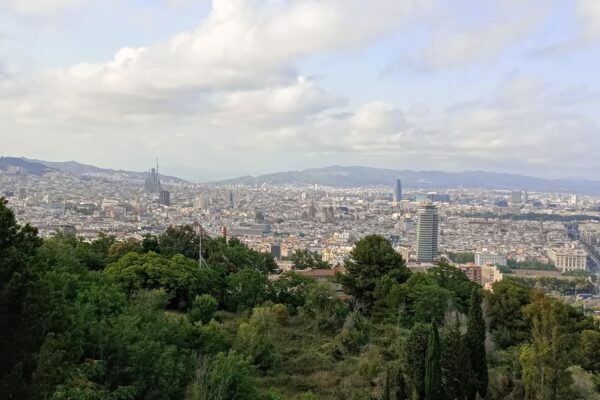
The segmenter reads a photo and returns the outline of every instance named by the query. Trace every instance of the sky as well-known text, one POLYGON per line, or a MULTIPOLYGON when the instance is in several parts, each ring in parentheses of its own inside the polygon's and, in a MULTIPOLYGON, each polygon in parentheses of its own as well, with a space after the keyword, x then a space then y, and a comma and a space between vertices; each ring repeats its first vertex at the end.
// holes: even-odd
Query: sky
POLYGON ((554 178, 577 177, 600 180, 600 0, 189 0, 0 0, 0 155, 28 157, 51 161, 73 160, 103 167, 136 170, 147 170, 158 156, 162 173, 199 181, 332 165, 353 165, 418 170, 485 170, 554 178))

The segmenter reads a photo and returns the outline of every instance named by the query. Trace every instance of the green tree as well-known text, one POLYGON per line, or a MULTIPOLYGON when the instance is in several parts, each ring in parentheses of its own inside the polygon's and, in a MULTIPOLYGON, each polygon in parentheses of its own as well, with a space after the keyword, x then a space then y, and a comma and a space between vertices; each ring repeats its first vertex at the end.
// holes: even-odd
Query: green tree
POLYGON ((217 272, 209 268, 199 268, 197 262, 189 259, 179 254, 169 258, 153 253, 140 254, 130 252, 116 262, 111 264, 104 270, 104 274, 119 283, 128 294, 141 289, 164 289, 170 297, 170 308, 181 310, 186 310, 191 306, 196 294, 205 293, 220 295, 221 282, 217 272))
POLYGON ((434 318, 431 325, 426 355, 425 370, 425 379, 424 383, 425 387, 425 398, 428 400, 435 400, 442 399, 442 382, 441 359, 441 350, 440 341, 437 323, 434 318))
MULTIPOLYGON (((196 232, 194 227, 190 225, 185 225, 181 226, 171 226, 162 234, 158 238, 158 244, 162 255, 168 257, 172 257, 179 254, 191 259, 197 260, 199 255, 199 236, 196 232)), ((203 253, 204 251, 204 246, 209 247, 210 236, 203 234, 203 253)), ((207 253, 202 255, 206 257, 207 253)))
POLYGON ((472 376, 469 394, 469 399, 475 399, 478 395, 485 398, 487 394, 488 380, 487 359, 485 345, 486 332, 485 331, 485 322, 483 318, 481 305, 482 297, 479 289, 473 288, 467 321, 466 341, 469 354, 469 359, 471 368, 472 376))
POLYGON ((261 272, 251 269, 244 269, 236 273, 229 275, 227 279, 227 284, 226 303, 229 309, 233 311, 240 311, 245 309, 249 309, 268 300, 269 284, 267 277, 261 272))
POLYGON ((445 398, 450 399, 465 399, 467 395, 467 388, 465 384, 470 378, 470 367, 469 352, 465 342, 465 338, 461 331, 461 327, 458 315, 455 321, 446 325, 441 334, 441 343, 442 353, 441 357, 442 373, 442 385, 445 398))
POLYGON ((577 357, 580 361, 582 367, 591 372, 596 373, 600 372, 600 332, 592 330, 585 330, 581 332, 581 336, 579 348, 579 356, 577 357))
POLYGON ((38 271, 33 259, 42 241, 37 237, 37 230, 29 225, 21 226, 17 224, 14 214, 7 206, 7 202, 4 198, 0 198, 0 377, 0 392, 8 398, 23 396, 26 390, 28 379, 34 367, 34 356, 40 344, 40 335, 31 299, 32 293, 35 289, 34 281, 38 271))
POLYGON ((523 369, 523 380, 529 397, 541 398, 550 400, 572 398, 569 388, 572 380, 567 368, 574 363, 578 354, 578 345, 580 341, 580 332, 586 329, 593 329, 590 321, 578 311, 570 306, 539 292, 534 292, 531 303, 525 307, 524 314, 532 320, 532 336, 531 343, 522 347, 520 358, 523 369))
POLYGON ((277 345, 278 342, 277 337, 278 326, 277 319, 270 307, 255 307, 249 320, 241 324, 238 330, 236 348, 240 353, 250 357, 254 365, 263 370, 273 369, 280 362, 280 354, 277 345))
POLYGON ((204 323, 208 323, 213 317, 218 308, 218 301, 212 296, 208 294, 204 294, 202 295, 197 295, 194 299, 190 313, 189 311, 188 317, 192 323, 199 322, 204 323))
POLYGON ((142 249, 140 250, 144 253, 152 252, 159 253, 160 253, 159 240, 159 238, 149 233, 147 233, 143 235, 143 236, 141 244, 142 249))
POLYGON ((489 327, 495 341, 501 348, 507 348, 528 341, 530 337, 531 327, 529 319, 524 316, 523 311, 523 307, 529 304, 532 290, 514 281, 505 279, 501 281, 494 283, 492 292, 487 292, 487 302, 486 315, 489 320, 489 327))
POLYGON ((316 283, 314 279, 303 276, 291 271, 279 275, 279 278, 272 283, 272 293, 273 301, 277 303, 284 304, 289 308, 290 312, 295 313, 300 307, 304 306, 309 290, 316 283))
POLYGON ((331 266, 325 261, 323 261, 321 255, 317 252, 310 251, 309 249, 297 249, 290 257, 293 264, 293 268, 298 270, 311 269, 327 269, 331 266))
POLYGON ((113 243, 108 250, 107 256, 110 261, 116 261, 126 254, 133 252, 141 252, 142 248, 140 242, 133 238, 129 238, 124 240, 113 243))
POLYGON ((404 370, 409 372, 409 381, 412 393, 411 398, 418 400, 425 400, 425 387, 426 359, 429 340, 430 328, 426 323, 418 323, 413 326, 404 345, 404 370))
POLYGON ((408 277, 410 273, 407 268, 405 262, 402 258, 393 248, 388 240, 379 235, 369 235, 358 241, 350 254, 350 259, 346 263, 346 273, 340 276, 340 280, 346 293, 352 295, 359 304, 367 313, 370 312, 372 306, 375 300, 374 294, 378 280, 387 275, 391 276, 399 283, 403 283, 408 277))
POLYGON ((255 400, 257 396, 256 386, 256 382, 252 375, 252 366, 246 357, 233 351, 226 353, 218 353, 214 358, 208 357, 201 357, 197 363, 196 374, 194 378, 187 389, 186 400, 255 400))

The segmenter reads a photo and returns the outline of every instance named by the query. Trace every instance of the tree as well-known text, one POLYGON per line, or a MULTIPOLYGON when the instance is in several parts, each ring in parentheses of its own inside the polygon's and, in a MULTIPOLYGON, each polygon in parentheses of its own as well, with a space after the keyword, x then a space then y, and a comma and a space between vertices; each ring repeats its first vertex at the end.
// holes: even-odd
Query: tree
POLYGON ((531 333, 531 325, 529 319, 524 316, 523 311, 523 307, 529 304, 532 290, 516 282, 506 279, 501 281, 494 283, 492 292, 487 294, 487 305, 486 314, 489 319, 490 330, 497 344, 502 348, 506 348, 523 343, 529 340, 531 333))
POLYGON ((297 249, 291 256, 290 258, 293 264, 293 268, 298 270, 311 269, 327 269, 331 266, 325 261, 323 261, 321 255, 317 252, 310 251, 309 249, 297 249))
POLYGON ((470 365, 468 349, 466 345, 464 336, 461 332, 461 328, 459 319, 457 314, 455 322, 447 324, 441 335, 441 343, 442 353, 441 357, 442 377, 442 385, 445 398, 453 400, 460 399, 465 399, 467 395, 467 388, 465 383, 469 382, 470 376, 470 365))
POLYGON ((210 373, 210 381, 215 382, 224 382, 226 390, 223 399, 252 400, 256 399, 256 384, 252 376, 252 367, 249 361, 241 354, 234 352, 229 352, 228 354, 220 353, 216 356, 212 363, 210 373))
POLYGON ((577 357, 580 361, 582 367, 591 372, 596 373, 600 372, 600 332, 592 330, 584 330, 581 334, 579 349, 579 356, 577 357))
POLYGON ((258 307, 253 310, 252 315, 248 321, 241 324, 238 331, 236 348, 240 353, 249 357, 257 367, 263 370, 273 369, 278 363, 280 358, 279 351, 276 345, 277 341, 277 331, 278 325, 277 320, 270 307, 258 307))
POLYGON ((116 261, 126 254, 133 252, 141 252, 142 248, 140 244, 135 238, 129 238, 124 240, 113 243, 108 250, 107 254, 110 261, 116 261))
POLYGON ((287 305, 290 310, 290 312, 295 313, 299 307, 304 306, 310 288, 316 283, 314 279, 302 276, 292 271, 279 275, 279 278, 272 283, 273 300, 278 303, 287 305))
POLYGON ((0 378, 0 392, 8 398, 23 396, 27 386, 27 381, 34 366, 34 353, 38 350, 40 338, 37 329, 36 316, 31 309, 31 296, 35 288, 34 280, 38 272, 33 258, 42 241, 37 237, 37 230, 29 225, 21 226, 17 224, 14 214, 4 198, 0 198, 0 378))
POLYGON ((442 399, 442 382, 441 359, 441 352, 440 341, 437 323, 434 318, 431 325, 426 355, 425 372, 425 398, 428 400, 435 400, 442 399))
MULTIPOLYGON (((171 257, 180 254, 191 259, 197 260, 199 255, 199 235, 195 232, 195 228, 190 225, 185 225, 181 226, 170 226, 164 233, 159 236, 158 243, 162 256, 171 257)), ((204 253, 204 246, 209 246, 210 237, 203 233, 203 253, 204 253)), ((208 258, 207 253, 202 255, 208 258)))
POLYGON ((350 254, 350 260, 346 262, 346 273, 340 276, 340 280, 346 292, 354 297, 368 314, 375 300, 374 293, 378 280, 387 275, 393 276, 397 283, 403 283, 408 277, 410 273, 407 268, 402 256, 395 251, 388 240, 379 235, 369 235, 357 242, 350 254))
POLYGON ((262 273, 252 269, 244 269, 236 273, 232 274, 227 277, 227 284, 226 303, 229 309, 233 311, 240 311, 246 309, 250 309, 255 306, 261 304, 268 299, 268 287, 269 283, 267 277, 262 273))
POLYGON ((469 353, 469 359, 471 368, 472 376, 470 388, 469 399, 475 399, 478 395, 485 398, 487 392, 488 380, 487 359, 485 345, 485 340, 486 336, 485 329, 485 322, 483 318, 481 306, 481 294, 479 288, 474 288, 472 292, 467 322, 466 342, 469 353))
POLYGON ((567 368, 574 363, 578 354, 578 346, 580 342, 581 330, 592 329, 592 324, 581 312, 558 300, 550 297, 541 292, 534 292, 531 303, 525 307, 524 313, 532 321, 532 336, 531 343, 522 347, 520 358, 523 370, 523 380, 529 397, 551 399, 571 398, 570 387, 572 380, 567 368))
POLYGON ((143 235, 143 236, 141 244, 142 249, 140 250, 144 253, 152 252, 159 253, 160 253, 159 240, 159 238, 149 233, 147 233, 143 235))
POLYGON ((191 306, 196 295, 200 293, 209 293, 219 297, 221 284, 218 274, 210 268, 199 268, 197 262, 189 259, 179 254, 169 258, 151 252, 146 254, 132 253, 127 254, 116 262, 111 264, 104 270, 104 274, 118 282, 128 294, 141 289, 164 289, 170 297, 169 307, 173 309, 186 310, 191 306))
POLYGON ((430 328, 427 324, 417 322, 411 330, 409 335, 404 345, 404 353, 405 357, 404 364, 404 370, 409 372, 409 378, 412 394, 411 398, 419 400, 425 399, 425 390, 426 358, 429 340, 430 328))
POLYGON ((209 322, 213 317, 218 308, 218 301, 212 296, 208 294, 204 294, 202 295, 197 295, 194 299, 190 313, 189 311, 188 317, 192 323, 199 322, 204 324, 209 322))
POLYGON ((469 302, 473 288, 477 286, 477 285, 468 279, 464 272, 442 260, 435 267, 431 268, 426 273, 434 278, 439 286, 452 292, 453 294, 454 302, 460 312, 465 314, 468 312, 469 302))

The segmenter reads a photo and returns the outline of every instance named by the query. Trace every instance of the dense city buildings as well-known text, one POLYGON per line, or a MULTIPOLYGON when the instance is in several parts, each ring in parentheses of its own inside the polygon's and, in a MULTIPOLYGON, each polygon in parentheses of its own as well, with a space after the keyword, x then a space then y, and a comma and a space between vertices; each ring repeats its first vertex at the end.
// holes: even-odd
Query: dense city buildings
POLYGON ((29 222, 38 227, 44 237, 66 231, 60 226, 72 226, 78 238, 91 241, 101 232, 121 238, 133 237, 140 239, 146 233, 161 234, 168 226, 199 223, 211 234, 237 238, 255 249, 267 252, 277 243, 282 260, 299 248, 317 252, 332 265, 343 265, 356 241, 368 234, 377 233, 389 239, 411 268, 429 264, 451 253, 468 253, 473 255, 474 264, 480 266, 532 262, 556 264, 558 270, 596 268, 595 250, 600 244, 600 198, 579 194, 577 205, 573 207, 571 194, 530 192, 521 199, 522 204, 512 205, 513 191, 466 188, 426 191, 421 188, 403 188, 402 202, 394 201, 395 187, 334 187, 307 185, 203 185, 172 181, 152 170, 141 180, 115 175, 48 173, 39 176, 24 174, 18 168, 0 172, 0 193, 7 197, 20 222, 29 222), (162 192, 148 193, 148 182, 160 182, 162 192), (556 249, 568 249, 571 258, 555 257, 556 249))

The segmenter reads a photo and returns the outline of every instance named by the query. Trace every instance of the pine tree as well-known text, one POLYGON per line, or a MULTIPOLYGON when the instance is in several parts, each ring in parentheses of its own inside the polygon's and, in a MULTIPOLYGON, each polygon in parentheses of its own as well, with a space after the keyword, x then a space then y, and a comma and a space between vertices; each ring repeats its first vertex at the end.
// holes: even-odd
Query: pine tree
POLYGON ((390 380, 389 371, 389 366, 386 371, 386 378, 383 396, 382 395, 382 400, 391 400, 390 380))
POLYGON ((396 378, 396 382, 395 399, 398 400, 406 400, 406 383, 402 368, 398 368, 398 373, 396 378))
POLYGON ((487 395, 488 377, 487 360, 485 346, 485 340, 486 336, 485 327, 485 322, 483 318, 481 306, 481 295, 479 290, 476 288, 472 290, 467 325, 466 341, 471 365, 471 378, 469 394, 469 399, 476 399, 478 393, 483 399, 487 395))
POLYGON ((426 355, 425 376, 425 398, 428 400, 435 400, 442 399, 442 390, 441 385, 442 381, 441 368, 441 350, 439 334, 437 324, 434 318, 432 322, 431 327, 426 355))

